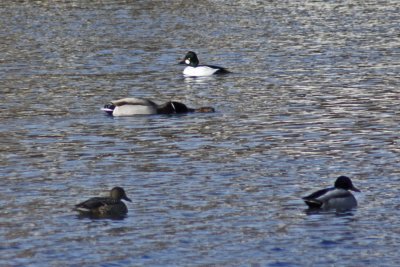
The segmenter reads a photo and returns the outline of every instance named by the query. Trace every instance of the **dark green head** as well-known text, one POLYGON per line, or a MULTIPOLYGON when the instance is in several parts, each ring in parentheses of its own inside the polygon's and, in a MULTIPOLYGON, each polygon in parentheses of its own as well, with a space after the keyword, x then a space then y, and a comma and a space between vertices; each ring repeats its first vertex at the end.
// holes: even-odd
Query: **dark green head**
POLYGON ((197 56, 195 52, 191 51, 188 51, 184 58, 179 64, 183 64, 188 65, 193 67, 197 67, 199 65, 199 61, 197 56))
POLYGON ((339 176, 335 182, 334 186, 337 188, 348 190, 357 191, 355 192, 360 192, 360 190, 355 187, 354 186, 350 178, 346 176, 339 176))

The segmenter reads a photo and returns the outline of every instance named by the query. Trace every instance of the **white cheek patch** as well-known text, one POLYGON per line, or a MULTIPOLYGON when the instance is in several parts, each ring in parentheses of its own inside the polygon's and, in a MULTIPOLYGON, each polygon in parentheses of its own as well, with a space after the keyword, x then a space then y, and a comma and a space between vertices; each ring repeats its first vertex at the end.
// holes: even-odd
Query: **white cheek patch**
POLYGON ((190 60, 188 59, 186 59, 185 62, 186 64, 190 64, 190 60))

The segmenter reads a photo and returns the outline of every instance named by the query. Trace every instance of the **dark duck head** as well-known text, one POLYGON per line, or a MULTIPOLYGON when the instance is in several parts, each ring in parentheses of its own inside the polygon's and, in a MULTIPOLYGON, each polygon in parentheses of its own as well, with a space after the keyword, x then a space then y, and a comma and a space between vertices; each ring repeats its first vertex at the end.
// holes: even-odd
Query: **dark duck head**
POLYGON ((199 64, 199 60, 195 52, 191 51, 188 51, 183 60, 180 62, 178 63, 180 64, 189 65, 187 66, 197 67, 199 64))

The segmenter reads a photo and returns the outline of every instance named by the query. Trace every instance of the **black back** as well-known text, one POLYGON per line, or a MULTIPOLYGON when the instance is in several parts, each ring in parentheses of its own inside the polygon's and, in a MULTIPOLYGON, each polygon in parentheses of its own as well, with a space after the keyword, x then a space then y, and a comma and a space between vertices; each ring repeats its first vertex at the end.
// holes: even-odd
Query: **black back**
POLYGON ((315 199, 327 193, 328 192, 333 190, 335 188, 325 188, 327 189, 322 189, 315 192, 307 196, 302 198, 304 200, 310 200, 315 199))
POLYGON ((173 101, 170 101, 171 105, 173 108, 175 112, 173 113, 186 113, 190 111, 188 107, 182 103, 173 101))
POLYGON ((173 101, 169 101, 169 102, 159 106, 158 111, 159 114, 176 114, 192 112, 193 110, 188 108, 187 106, 182 103, 173 101))
POLYGON ((227 74, 231 72, 226 69, 225 68, 213 65, 205 65, 203 66, 207 66, 214 69, 219 69, 213 74, 227 74))

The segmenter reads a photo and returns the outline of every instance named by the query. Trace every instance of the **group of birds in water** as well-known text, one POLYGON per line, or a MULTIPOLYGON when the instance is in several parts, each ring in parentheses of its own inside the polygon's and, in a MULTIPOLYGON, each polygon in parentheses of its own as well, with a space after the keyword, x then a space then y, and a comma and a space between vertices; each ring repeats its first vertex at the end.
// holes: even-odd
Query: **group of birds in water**
MULTIPOLYGON (((117 100, 114 100, 104 106, 102 110, 108 114, 114 116, 150 115, 155 114, 177 114, 197 112, 202 113, 206 113, 215 112, 215 109, 211 107, 203 107, 195 109, 193 108, 188 108, 185 104, 174 101, 170 101, 160 105, 148 99, 130 97, 117 100)), ((186 77, 205 77, 214 75, 227 74, 231 72, 222 67, 210 65, 200 65, 198 58, 195 52, 189 51, 184 58, 179 64, 183 64, 187 65, 183 72, 186 77)))
MULTIPOLYGON (((110 115, 115 116, 149 115, 152 114, 174 114, 194 112, 215 112, 214 108, 210 107, 202 107, 197 109, 189 108, 180 102, 170 101, 163 104, 159 105, 150 100, 142 98, 125 98, 113 101, 104 106, 103 111, 110 115)), ((334 209, 340 211, 349 210, 357 207, 357 200, 350 191, 361 192, 353 184, 350 178, 346 176, 339 176, 336 180, 333 187, 322 189, 302 198, 310 209, 320 209, 325 210, 334 209)), ((94 197, 75 205, 75 209, 82 215, 86 215, 92 217, 122 217, 126 215, 128 211, 127 207, 122 200, 133 202, 127 196, 123 188, 119 187, 112 188, 108 197, 94 197)), ((189 51, 180 63, 187 65, 183 72, 184 76, 197 77, 231 73, 226 69, 221 67, 210 65, 199 65, 199 61, 196 53, 189 51)))
MULTIPOLYGON (((346 176, 339 176, 336 180, 333 187, 322 189, 302 198, 309 208, 311 210, 327 210, 346 211, 357 207, 357 200, 349 190, 360 192, 353 184, 350 178, 346 176)), ((75 208, 81 215, 98 218, 122 218, 127 214, 128 210, 125 204, 122 200, 132 202, 130 198, 127 197, 123 188, 119 187, 115 187, 111 189, 109 197, 94 197, 75 205, 75 208)))

